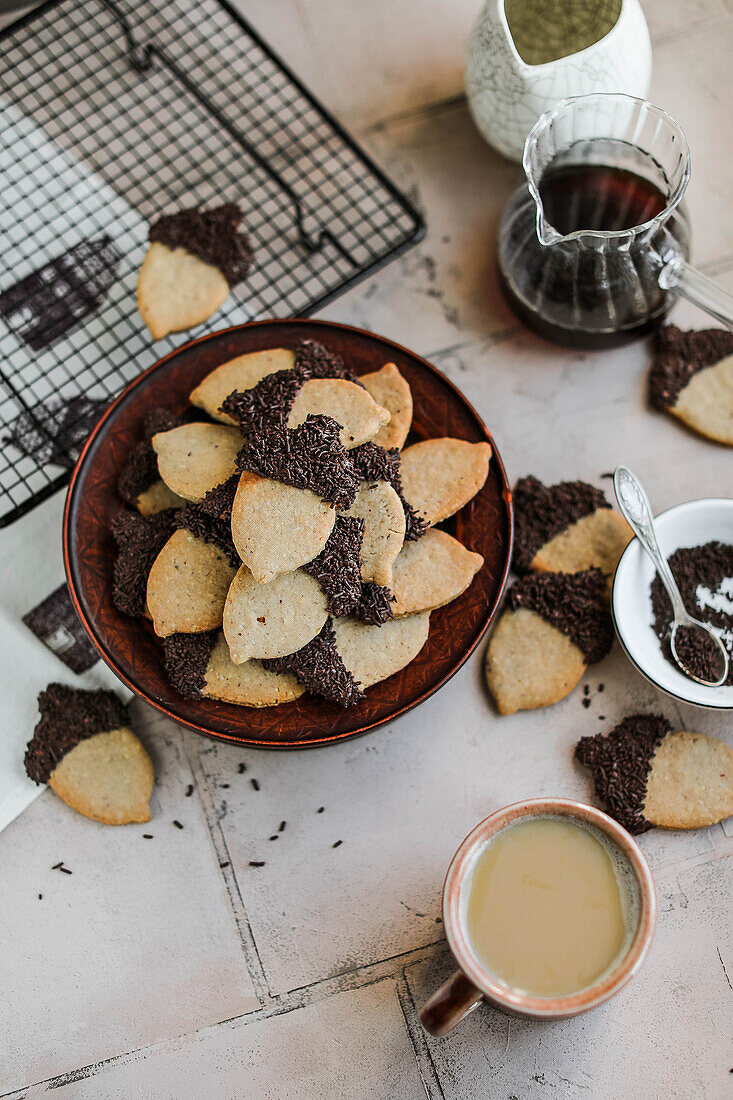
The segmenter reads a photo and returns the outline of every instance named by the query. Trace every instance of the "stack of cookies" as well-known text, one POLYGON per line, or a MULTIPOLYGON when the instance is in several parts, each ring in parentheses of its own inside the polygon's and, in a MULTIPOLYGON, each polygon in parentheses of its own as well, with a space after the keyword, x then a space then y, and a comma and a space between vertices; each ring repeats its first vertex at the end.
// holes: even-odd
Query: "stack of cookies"
POLYGON ((615 513, 602 491, 580 480, 547 486, 531 475, 520 480, 514 488, 515 522, 514 571, 521 576, 507 594, 507 605, 490 639, 485 665, 487 684, 502 715, 549 705, 567 696, 582 678, 589 664, 599 661, 611 650, 613 630, 608 604, 613 573, 632 532, 625 520, 615 513))
POLYGON ((429 439, 404 448, 412 420, 412 395, 408 383, 393 363, 360 378, 336 355, 312 340, 291 347, 266 349, 227 361, 203 379, 190 395, 191 409, 181 418, 164 409, 152 412, 118 482, 126 505, 112 523, 118 550, 114 573, 116 607, 127 614, 148 617, 161 641, 169 681, 184 698, 208 697, 248 706, 270 706, 296 699, 306 691, 345 707, 360 702, 367 688, 405 667, 418 653, 429 635, 430 611, 455 599, 469 586, 484 560, 436 525, 453 515, 481 489, 489 471, 490 445, 448 438, 429 439))

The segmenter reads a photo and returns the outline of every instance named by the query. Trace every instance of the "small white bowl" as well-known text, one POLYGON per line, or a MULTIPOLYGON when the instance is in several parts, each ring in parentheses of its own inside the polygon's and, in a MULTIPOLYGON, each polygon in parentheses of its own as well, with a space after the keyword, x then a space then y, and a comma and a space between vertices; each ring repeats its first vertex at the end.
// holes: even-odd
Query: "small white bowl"
MULTIPOLYGON (((654 565, 635 537, 621 556, 614 578, 612 596, 612 614, 617 637, 630 660, 651 683, 678 700, 701 707, 713 709, 733 709, 733 686, 707 687, 688 678, 666 659, 654 630, 650 589, 655 573, 654 565)), ((654 518, 660 549, 667 558, 678 548, 700 546, 712 541, 733 544, 733 498, 708 498, 675 505, 654 518)), ((704 621, 705 615, 697 608, 689 608, 690 613, 704 621)))

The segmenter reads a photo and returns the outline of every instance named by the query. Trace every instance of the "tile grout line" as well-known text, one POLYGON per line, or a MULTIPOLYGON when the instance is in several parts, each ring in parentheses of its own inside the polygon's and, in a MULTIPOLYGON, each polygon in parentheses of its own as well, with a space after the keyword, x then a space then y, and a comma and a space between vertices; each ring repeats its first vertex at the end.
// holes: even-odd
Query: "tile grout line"
POLYGON ((206 823, 220 874, 224 880, 246 964, 255 988, 256 997, 263 1006, 271 1000, 272 996, 239 886, 221 824, 221 819, 213 803, 213 797, 207 776, 198 753, 189 752, 188 737, 182 735, 183 750, 196 783, 206 823), (225 869, 219 865, 224 862, 229 863, 225 869))
MULTIPOLYGON (((397 989, 406 967, 420 963, 431 957, 436 947, 441 946, 444 941, 440 940, 342 974, 326 978, 285 994, 271 995, 268 1002, 260 1009, 216 1021, 202 1028, 148 1044, 43 1080, 24 1085, 10 1092, 0 1094, 0 1100, 23 1100, 29 1089, 45 1086, 49 1090, 92 1077, 106 1068, 127 1064, 140 1056, 147 1057, 201 1041, 226 1026, 239 1027, 289 1013, 341 993, 353 992, 390 980, 397 989)), ((437 1094, 438 1100, 442 1097, 442 1092, 437 1094)), ((436 1099, 429 1094, 429 1100, 436 1099)))
POLYGON ((428 1100, 444 1100, 444 1094, 424 1032, 419 1020, 418 1013, 406 975, 406 968, 403 968, 401 976, 397 979, 397 995, 404 1018, 406 1028, 413 1050, 420 1075, 428 1100))

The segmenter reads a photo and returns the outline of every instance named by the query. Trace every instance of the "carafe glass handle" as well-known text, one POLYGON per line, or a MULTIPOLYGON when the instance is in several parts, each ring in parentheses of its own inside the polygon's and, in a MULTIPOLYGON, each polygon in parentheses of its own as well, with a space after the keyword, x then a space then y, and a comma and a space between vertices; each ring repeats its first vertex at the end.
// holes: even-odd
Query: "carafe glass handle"
POLYGON ((714 282, 686 262, 676 250, 671 256, 665 256, 663 265, 658 277, 659 284, 663 289, 668 290, 684 298, 705 311, 721 323, 733 328, 733 296, 725 291, 714 282))

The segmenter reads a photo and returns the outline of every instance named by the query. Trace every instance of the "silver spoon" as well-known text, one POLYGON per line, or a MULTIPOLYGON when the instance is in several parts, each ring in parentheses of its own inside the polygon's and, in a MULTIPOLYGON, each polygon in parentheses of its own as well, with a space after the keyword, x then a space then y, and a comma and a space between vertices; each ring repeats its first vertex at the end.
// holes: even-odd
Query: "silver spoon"
POLYGON ((725 646, 708 625, 692 617, 687 610, 668 563, 661 551, 656 536, 651 508, 646 494, 639 480, 626 466, 620 465, 614 471, 614 489, 619 506, 642 546, 653 562, 671 602, 674 616, 670 637, 670 647, 676 663, 683 673, 700 684, 713 687, 721 686, 728 677, 729 657, 725 646), (714 640, 722 659, 723 673, 714 681, 703 679, 688 668, 678 654, 676 646, 677 631, 680 627, 703 631, 714 640))

